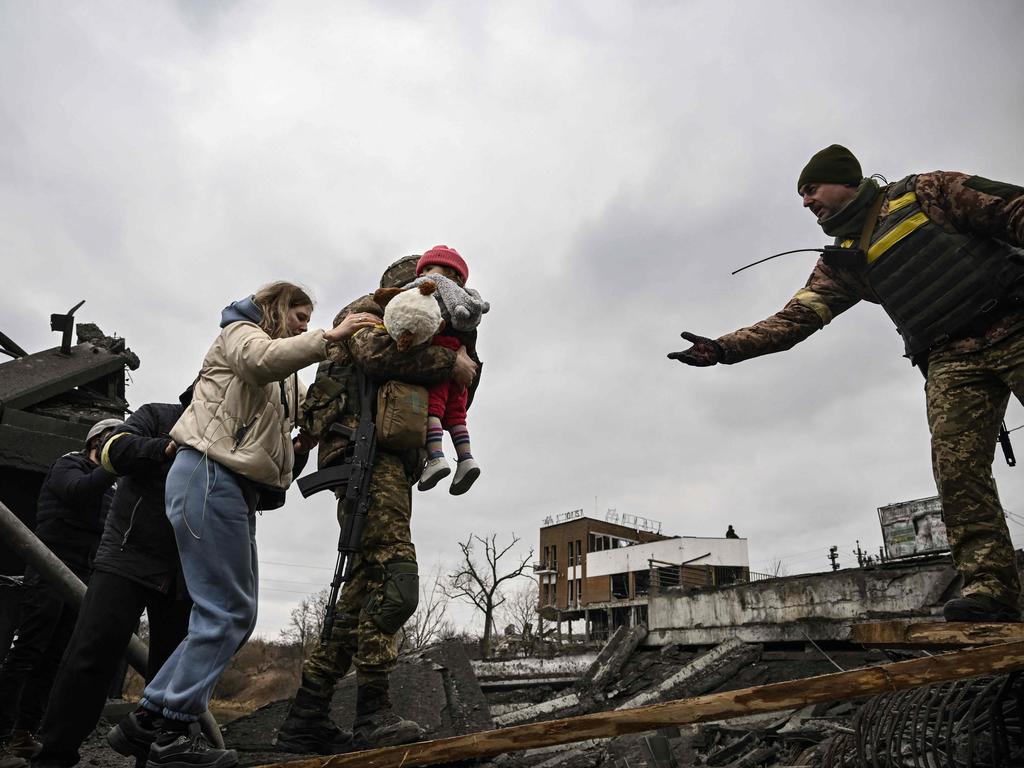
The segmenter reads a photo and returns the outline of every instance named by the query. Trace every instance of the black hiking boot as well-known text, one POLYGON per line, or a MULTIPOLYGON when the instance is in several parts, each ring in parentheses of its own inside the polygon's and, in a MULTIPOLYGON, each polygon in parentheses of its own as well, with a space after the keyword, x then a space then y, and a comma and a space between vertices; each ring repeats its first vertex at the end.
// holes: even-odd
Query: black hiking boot
POLYGON ((394 712, 390 699, 388 679, 357 684, 356 714, 350 751, 357 751, 416 742, 423 738, 424 730, 415 722, 403 718, 394 712))
POLYGON ((13 754, 26 759, 30 759, 36 756, 42 749, 42 743, 35 739, 34 734, 30 731, 26 729, 14 729, 11 734, 7 744, 8 748, 13 754))
POLYGON ((9 748, 7 738, 0 741, 0 768, 27 768, 29 764, 28 760, 13 753, 9 748))
POLYGON ((125 717, 107 733, 107 743, 115 751, 122 755, 133 757, 141 761, 147 760, 151 746, 157 735, 162 718, 150 711, 140 707, 125 717))
POLYGON ((231 768, 238 763, 237 751, 211 747, 202 733, 199 722, 174 722, 166 719, 150 749, 145 768, 231 768))
POLYGON ((978 623, 1021 622, 1021 611, 1016 607, 1002 603, 987 595, 976 593, 966 595, 949 601, 944 605, 943 612, 945 620, 949 622, 973 622, 978 623))

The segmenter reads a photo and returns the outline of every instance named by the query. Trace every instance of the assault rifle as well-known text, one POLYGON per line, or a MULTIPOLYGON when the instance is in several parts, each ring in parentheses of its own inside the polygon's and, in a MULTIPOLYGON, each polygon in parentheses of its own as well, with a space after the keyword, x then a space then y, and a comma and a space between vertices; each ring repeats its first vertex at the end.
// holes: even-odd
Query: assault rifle
POLYGON ((374 410, 378 386, 360 371, 359 380, 361 411, 358 426, 354 429, 337 424, 332 424, 329 431, 346 436, 349 440, 344 462, 318 471, 297 481, 300 492, 306 498, 322 490, 343 488, 341 526, 338 544, 338 555, 320 638, 325 645, 330 637, 336 617, 336 605, 341 585, 349 579, 355 555, 360 551, 362 538, 370 503, 370 485, 377 444, 374 410))

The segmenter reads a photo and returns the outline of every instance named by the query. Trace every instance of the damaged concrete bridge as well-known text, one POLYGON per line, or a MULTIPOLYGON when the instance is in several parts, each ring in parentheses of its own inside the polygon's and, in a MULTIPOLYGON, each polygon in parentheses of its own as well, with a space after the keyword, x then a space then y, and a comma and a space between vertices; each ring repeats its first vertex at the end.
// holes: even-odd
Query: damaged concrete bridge
MULTIPOLYGON (((315 768, 425 766, 465 761, 505 768, 619 768, 715 765, 729 768, 800 765, 851 768, 864 766, 947 765, 945 755, 956 755, 955 765, 973 768, 1023 764, 1024 625, 960 625, 931 622, 864 622, 850 630, 866 648, 851 643, 789 652, 732 638, 708 649, 674 645, 658 648, 647 645, 644 627, 621 628, 571 686, 551 686, 547 699, 504 708, 493 720, 471 666, 458 644, 450 643, 403 661, 395 674, 395 706, 403 715, 425 717, 425 708, 433 711, 431 740, 399 747, 282 762, 272 757, 270 741, 243 757, 244 765, 269 764, 275 768, 315 768), (807 671, 838 668, 842 671, 807 676, 807 671)), ((227 741, 236 747, 246 728, 267 737, 266 719, 247 727, 244 719, 228 726, 227 741)), ((350 691, 336 696, 333 717, 343 723, 351 715, 350 691)))

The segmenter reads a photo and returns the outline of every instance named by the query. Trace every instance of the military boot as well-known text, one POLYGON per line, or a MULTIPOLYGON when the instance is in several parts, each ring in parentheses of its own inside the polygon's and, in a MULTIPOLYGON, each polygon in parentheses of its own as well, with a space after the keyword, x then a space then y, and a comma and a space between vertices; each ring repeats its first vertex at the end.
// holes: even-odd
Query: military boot
POLYGON ((329 717, 329 698, 325 699, 300 686, 284 721, 279 728, 275 744, 278 750, 291 753, 328 755, 348 751, 353 734, 337 726, 329 717))
POLYGON ((425 732, 416 722, 405 719, 395 713, 391 703, 387 678, 370 682, 360 682, 357 687, 356 715, 354 723, 351 750, 363 750, 410 743, 421 740, 425 732))
POLYGON ((8 744, 9 750, 16 755, 28 759, 35 757, 41 750, 43 745, 35 739, 33 733, 26 729, 16 729, 12 731, 8 744))
POLYGON ((980 623, 1003 622, 1021 622, 1021 613, 1018 607, 1002 603, 987 595, 979 593, 965 595, 945 603, 943 610, 945 620, 952 622, 975 622, 980 623))

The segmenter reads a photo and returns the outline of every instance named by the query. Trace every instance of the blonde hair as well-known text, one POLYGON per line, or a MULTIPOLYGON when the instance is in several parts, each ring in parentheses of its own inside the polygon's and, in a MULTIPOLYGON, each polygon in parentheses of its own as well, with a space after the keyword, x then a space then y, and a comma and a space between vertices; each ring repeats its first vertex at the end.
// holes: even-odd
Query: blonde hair
POLYGON ((262 318, 259 323, 260 327, 272 338, 282 338, 288 335, 287 326, 287 315, 289 310, 301 306, 313 306, 314 302, 307 290, 297 285, 283 281, 277 281, 261 287, 254 295, 253 299, 262 312, 262 318))

